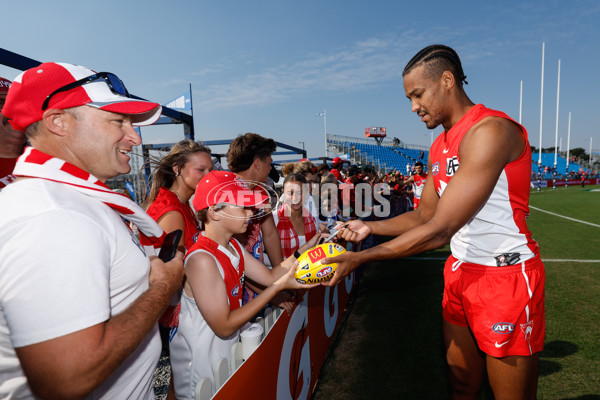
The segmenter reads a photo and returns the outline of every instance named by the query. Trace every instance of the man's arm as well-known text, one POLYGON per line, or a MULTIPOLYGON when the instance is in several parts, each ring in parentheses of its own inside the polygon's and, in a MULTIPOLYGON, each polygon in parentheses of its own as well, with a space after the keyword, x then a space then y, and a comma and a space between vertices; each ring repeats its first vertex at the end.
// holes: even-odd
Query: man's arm
MULTIPOLYGON (((447 186, 438 202, 432 217, 424 223, 416 226, 390 241, 362 252, 355 253, 349 252, 323 262, 339 262, 335 277, 328 284, 333 285, 358 266, 369 261, 402 257, 437 248, 449 242, 450 238, 475 215, 484 204, 491 193, 505 165, 519 157, 525 147, 525 140, 519 128, 510 121, 499 118, 486 118, 467 133, 462 140, 459 152, 460 167, 447 186)), ((432 180, 428 180, 424 190, 432 190, 432 180)))
POLYGON ((183 254, 179 251, 172 261, 164 263, 156 257, 151 262, 150 284, 148 289, 123 312, 110 318, 104 322, 79 331, 49 340, 15 349, 32 391, 42 398, 81 398, 88 394, 109 377, 111 373, 133 353, 157 322, 176 290, 180 287, 183 277, 183 254))
POLYGON ((414 175, 411 175, 409 178, 400 182, 401 185, 404 186, 411 184, 414 182, 414 175))

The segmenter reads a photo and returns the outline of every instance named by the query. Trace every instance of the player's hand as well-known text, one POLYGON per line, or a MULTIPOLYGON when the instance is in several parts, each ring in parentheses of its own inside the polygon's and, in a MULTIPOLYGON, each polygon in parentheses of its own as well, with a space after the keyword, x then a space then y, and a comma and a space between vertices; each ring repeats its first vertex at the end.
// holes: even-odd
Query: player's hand
POLYGON ((180 289, 183 282, 184 275, 183 260, 184 255, 181 251, 177 251, 173 259, 166 263, 157 257, 151 257, 151 262, 149 278, 149 283, 150 287, 163 287, 167 296, 167 301, 178 290, 180 289))
POLYGON ((357 243, 365 239, 371 232, 371 228, 366 225, 363 221, 359 220, 354 220, 344 223, 346 228, 342 228, 337 234, 337 237, 345 240, 351 242, 357 243))
POLYGON ((322 260, 322 264, 330 264, 337 263, 337 267, 334 274, 333 278, 330 280, 322 283, 322 285, 327 286, 334 286, 336 285, 349 274, 356 269, 361 265, 360 257, 356 256, 360 253, 350 251, 346 251, 346 252, 335 257, 329 257, 322 260))

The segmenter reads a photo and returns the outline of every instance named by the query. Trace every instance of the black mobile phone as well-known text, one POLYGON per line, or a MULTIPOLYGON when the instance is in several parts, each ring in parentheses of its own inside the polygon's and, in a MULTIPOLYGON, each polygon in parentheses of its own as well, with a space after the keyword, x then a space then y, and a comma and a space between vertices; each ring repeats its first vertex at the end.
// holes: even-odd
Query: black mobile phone
POLYGON ((173 231, 166 235, 162 246, 158 256, 162 261, 167 262, 171 260, 175 256, 177 249, 178 245, 182 235, 182 229, 178 229, 173 231))

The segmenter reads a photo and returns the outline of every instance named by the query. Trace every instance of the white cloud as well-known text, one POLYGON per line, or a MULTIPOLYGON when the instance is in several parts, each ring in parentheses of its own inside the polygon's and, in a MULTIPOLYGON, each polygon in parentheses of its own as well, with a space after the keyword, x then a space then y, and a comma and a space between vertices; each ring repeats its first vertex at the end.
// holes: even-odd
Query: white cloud
POLYGON ((249 105, 260 106, 286 100, 292 97, 305 95, 310 92, 318 91, 343 93, 373 88, 391 81, 396 81, 401 77, 402 69, 413 51, 423 43, 424 38, 411 32, 407 32, 399 37, 390 35, 365 39, 331 53, 311 53, 305 58, 289 64, 281 64, 202 88, 195 86, 194 95, 195 106, 207 110, 249 105))

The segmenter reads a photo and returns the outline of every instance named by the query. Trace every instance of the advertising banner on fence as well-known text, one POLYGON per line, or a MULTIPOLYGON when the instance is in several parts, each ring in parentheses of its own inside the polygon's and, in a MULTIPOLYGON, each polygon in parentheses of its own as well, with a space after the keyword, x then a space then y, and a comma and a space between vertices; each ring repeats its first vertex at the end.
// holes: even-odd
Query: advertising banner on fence
POLYGON ((257 399, 304 400, 309 399, 315 386, 337 326, 341 320, 343 312, 355 285, 355 274, 353 273, 335 287, 319 286, 305 293, 302 302, 295 307, 291 316, 283 312, 260 345, 244 363, 240 366, 215 395, 213 399, 223 400, 228 399, 257 399))
MULTIPOLYGON (((532 180, 530 186, 532 188, 542 187, 553 187, 553 180, 543 180, 539 181, 535 180, 532 180)), ((584 185, 595 185, 600 184, 600 179, 592 178, 590 179, 586 179, 583 181, 584 185)), ((568 182, 568 185, 571 186, 581 185, 582 183, 581 179, 575 180, 571 178, 568 182)), ((558 180, 555 182, 555 186, 565 186, 567 181, 563 180, 558 180)))

